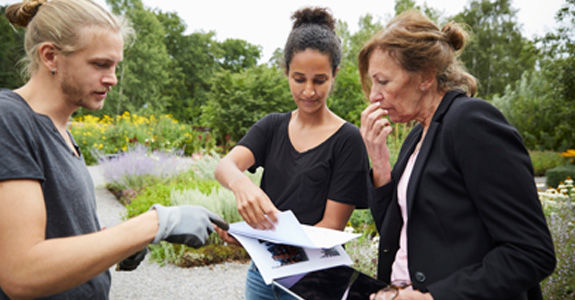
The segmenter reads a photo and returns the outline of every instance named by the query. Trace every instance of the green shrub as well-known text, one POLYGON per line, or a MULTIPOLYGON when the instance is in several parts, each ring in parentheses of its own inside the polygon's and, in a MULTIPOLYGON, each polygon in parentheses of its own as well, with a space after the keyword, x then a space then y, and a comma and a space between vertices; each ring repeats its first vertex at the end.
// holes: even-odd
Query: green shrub
POLYGON ((227 222, 231 223, 238 222, 243 220, 238 211, 234 194, 230 191, 220 186, 214 186, 209 193, 205 193, 198 189, 173 190, 170 196, 171 202, 174 205, 183 205, 187 204, 192 205, 198 205, 204 207, 213 212, 223 217, 227 222))
MULTIPOLYGON (((143 213, 149 210, 152 205, 156 204, 160 204, 166 206, 171 205, 170 200, 170 195, 172 190, 172 186, 164 184, 155 184, 141 189, 135 197, 126 205, 127 213, 125 217, 127 219, 134 217, 143 213)), ((125 199, 122 203, 126 203, 125 199)))
POLYGON ((553 168, 567 164, 566 163, 566 159, 559 153, 551 151, 529 151, 529 155, 530 155, 533 166, 535 176, 545 176, 546 171, 553 168))
POLYGON ((356 209, 352 214, 349 221, 349 225, 353 228, 354 232, 358 232, 371 237, 376 236, 377 232, 371 211, 368 209, 356 209))
POLYGON ((575 178, 575 166, 573 165, 567 165, 569 166, 564 166, 556 167, 547 171, 546 174, 546 185, 549 187, 556 187, 566 178, 575 178))
POLYGON ((172 201, 172 193, 189 189, 195 189, 204 192, 210 193, 214 187, 219 185, 218 181, 204 180, 193 177, 192 172, 187 172, 167 182, 162 182, 158 181, 148 186, 142 187, 135 197, 126 205, 127 211, 127 218, 131 218, 147 211, 152 205, 158 203, 166 206, 175 205, 172 201))

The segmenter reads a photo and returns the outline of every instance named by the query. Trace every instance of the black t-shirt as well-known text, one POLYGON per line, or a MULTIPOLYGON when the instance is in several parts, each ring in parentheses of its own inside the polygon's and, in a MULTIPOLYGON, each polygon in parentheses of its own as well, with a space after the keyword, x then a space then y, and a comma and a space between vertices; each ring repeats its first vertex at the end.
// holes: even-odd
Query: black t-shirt
POLYGON ((323 217, 327 200, 354 205, 358 208, 367 208, 368 175, 369 169, 368 156, 361 136, 357 127, 350 123, 344 123, 336 132, 320 145, 304 152, 296 151, 289 140, 288 131, 288 124, 292 113, 273 113, 259 120, 237 144, 249 148, 255 157, 255 164, 249 169, 252 173, 260 166, 265 169, 262 176, 261 187, 280 211, 292 210, 302 224, 313 225, 319 222, 323 217))
MULTIPOLYGON (((40 182, 44 197, 47 215, 46 234, 46 239, 72 236, 91 233, 101 230, 97 217, 94 187, 92 179, 86 166, 83 157, 77 157, 68 146, 48 116, 35 113, 19 95, 6 89, 0 91, 0 181, 16 179, 34 179, 40 182)), ((107 271, 89 281, 77 287, 57 295, 43 299, 108 299, 111 281, 109 272, 107 271)), ((0 299, 9 299, 6 295, 0 290, 0 299)))

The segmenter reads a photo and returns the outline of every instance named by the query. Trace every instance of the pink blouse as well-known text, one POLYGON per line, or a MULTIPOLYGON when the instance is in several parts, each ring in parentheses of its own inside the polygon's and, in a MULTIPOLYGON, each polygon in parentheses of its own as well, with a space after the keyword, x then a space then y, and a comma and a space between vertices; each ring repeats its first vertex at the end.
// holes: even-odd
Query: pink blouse
POLYGON ((400 235, 400 247, 396 255, 395 260, 392 266, 391 281, 398 280, 407 280, 411 281, 408 268, 407 247, 407 237, 406 233, 407 215, 407 189, 412 171, 419 152, 419 149, 411 155, 403 173, 398 183, 398 203, 400 207, 403 220, 403 223, 400 235))

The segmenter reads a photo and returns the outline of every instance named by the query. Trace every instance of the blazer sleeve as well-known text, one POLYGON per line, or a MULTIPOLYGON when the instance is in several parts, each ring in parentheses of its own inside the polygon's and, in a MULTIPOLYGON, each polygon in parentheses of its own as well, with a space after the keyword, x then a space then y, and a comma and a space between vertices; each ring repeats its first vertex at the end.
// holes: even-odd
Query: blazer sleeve
MULTIPOLYGON (((382 229, 382 225, 388 209, 392 200, 392 196, 394 192, 395 184, 393 180, 385 185, 378 188, 373 188, 373 183, 370 179, 371 188, 370 186, 369 207, 371 211, 377 230, 381 235, 382 229)), ((372 178, 371 171, 369 178, 372 178)))
POLYGON ((491 249, 480 263, 463 268, 444 279, 431 284, 427 287, 435 299, 507 299, 517 297, 522 293, 534 287, 554 270, 556 261, 551 237, 536 190, 530 157, 518 132, 509 124, 498 110, 486 101, 476 100, 452 106, 449 116, 445 116, 444 127, 445 139, 452 143, 453 154, 461 173, 463 182, 470 195, 482 222, 492 239, 491 249))

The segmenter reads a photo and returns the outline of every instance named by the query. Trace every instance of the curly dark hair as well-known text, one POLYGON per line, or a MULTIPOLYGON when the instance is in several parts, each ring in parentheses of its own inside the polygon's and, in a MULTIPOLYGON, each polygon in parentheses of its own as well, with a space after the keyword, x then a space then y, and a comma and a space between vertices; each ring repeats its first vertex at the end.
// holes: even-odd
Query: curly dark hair
POLYGON ((293 26, 284 48, 284 59, 286 70, 289 70, 289 66, 294 55, 309 48, 314 49, 329 56, 333 75, 337 71, 342 57, 341 39, 336 35, 335 28, 336 21, 327 8, 313 7, 307 7, 296 11, 290 19, 294 20, 293 26))

